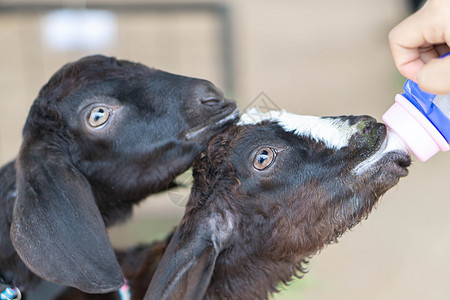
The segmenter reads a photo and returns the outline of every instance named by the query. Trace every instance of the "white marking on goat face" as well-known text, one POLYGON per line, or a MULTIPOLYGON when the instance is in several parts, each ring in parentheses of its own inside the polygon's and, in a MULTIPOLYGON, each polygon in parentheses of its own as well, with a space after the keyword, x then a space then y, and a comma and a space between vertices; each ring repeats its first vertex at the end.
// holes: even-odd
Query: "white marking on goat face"
POLYGON ((252 108, 242 115, 237 125, 245 125, 256 124, 262 121, 271 121, 276 122, 286 130, 289 132, 293 131, 296 135, 308 137, 314 140, 323 142, 327 147, 338 150, 344 147, 348 146, 348 142, 352 135, 358 131, 357 126, 351 126, 348 120, 342 120, 338 118, 322 117, 297 115, 283 111, 271 111, 264 113, 260 112, 257 108, 252 108))
POLYGON ((217 239, 216 242, 220 244, 224 242, 230 237, 232 232, 234 228, 233 221, 233 217, 231 213, 227 211, 223 214, 215 213, 213 213, 209 220, 209 224, 210 228, 213 232, 213 236, 217 239))

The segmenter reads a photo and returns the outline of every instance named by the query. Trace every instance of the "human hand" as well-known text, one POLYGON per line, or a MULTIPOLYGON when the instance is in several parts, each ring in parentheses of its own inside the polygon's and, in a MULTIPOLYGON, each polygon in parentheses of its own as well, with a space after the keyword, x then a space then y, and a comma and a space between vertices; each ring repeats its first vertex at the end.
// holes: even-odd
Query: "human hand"
POLYGON ((450 0, 429 0, 422 9, 407 18, 391 30, 389 34, 389 43, 394 61, 400 73, 404 76, 418 83, 422 90, 435 94, 450 94, 450 56, 440 59, 436 59, 440 56, 450 51, 450 0))

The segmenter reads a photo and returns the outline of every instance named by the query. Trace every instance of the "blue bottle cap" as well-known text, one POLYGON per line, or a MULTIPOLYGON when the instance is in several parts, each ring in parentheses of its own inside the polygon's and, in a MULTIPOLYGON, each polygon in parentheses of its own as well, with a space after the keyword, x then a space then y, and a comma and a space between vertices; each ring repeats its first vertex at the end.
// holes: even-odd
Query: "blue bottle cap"
MULTIPOLYGON (((403 96, 409 101, 435 126, 437 130, 441 133, 448 143, 450 143, 450 119, 445 116, 445 115, 433 102, 436 96, 435 94, 432 94, 422 91, 419 87, 415 82, 408 79, 405 83, 403 88, 404 90, 403 96)), ((450 52, 440 57, 442 58, 450 54, 450 52)))

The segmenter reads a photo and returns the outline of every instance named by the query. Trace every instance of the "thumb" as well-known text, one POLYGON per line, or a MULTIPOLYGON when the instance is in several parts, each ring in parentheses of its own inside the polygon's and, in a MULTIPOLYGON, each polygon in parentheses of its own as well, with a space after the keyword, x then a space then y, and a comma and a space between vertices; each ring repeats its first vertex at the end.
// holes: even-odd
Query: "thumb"
POLYGON ((436 94, 450 94, 450 55, 443 58, 433 59, 424 65, 417 73, 417 82, 420 88, 426 92, 436 94))

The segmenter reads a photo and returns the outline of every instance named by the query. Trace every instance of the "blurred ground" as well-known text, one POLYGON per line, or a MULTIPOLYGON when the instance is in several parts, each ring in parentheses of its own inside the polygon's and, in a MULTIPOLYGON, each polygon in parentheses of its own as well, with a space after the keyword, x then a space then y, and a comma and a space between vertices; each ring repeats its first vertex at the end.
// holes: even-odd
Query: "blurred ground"
MULTIPOLYGON (((258 0, 228 1, 232 13, 236 72, 235 76, 236 90, 230 95, 237 99, 241 108, 245 108, 262 92, 278 106, 294 113, 321 115, 368 114, 380 119, 382 114, 393 102, 394 94, 401 91, 403 80, 394 68, 387 44, 387 35, 390 29, 408 14, 406 2, 398 0, 314 0, 258 0)), ((310 300, 335 299, 450 299, 449 270, 450 266, 450 200, 448 189, 450 153, 441 153, 426 163, 415 162, 408 177, 384 196, 379 206, 365 222, 343 236, 339 243, 328 247, 312 259, 306 277, 277 295, 274 299, 306 299, 310 300)), ((119 15, 119 37, 116 45, 101 52, 136 61, 172 72, 209 79, 220 86, 224 83, 217 57, 217 20, 208 15, 161 15, 143 14, 119 15)), ((39 26, 42 15, 1 14, 0 22, 0 162, 4 163, 15 157, 20 145, 20 133, 30 105, 40 88, 58 67, 87 53, 55 53, 47 49, 40 39, 39 26)), ((153 196, 135 209, 135 217, 131 222, 110 230, 114 245, 122 247, 164 236, 177 222, 184 211, 168 193, 153 196)), ((180 195, 187 194, 189 189, 175 191, 180 195)))

